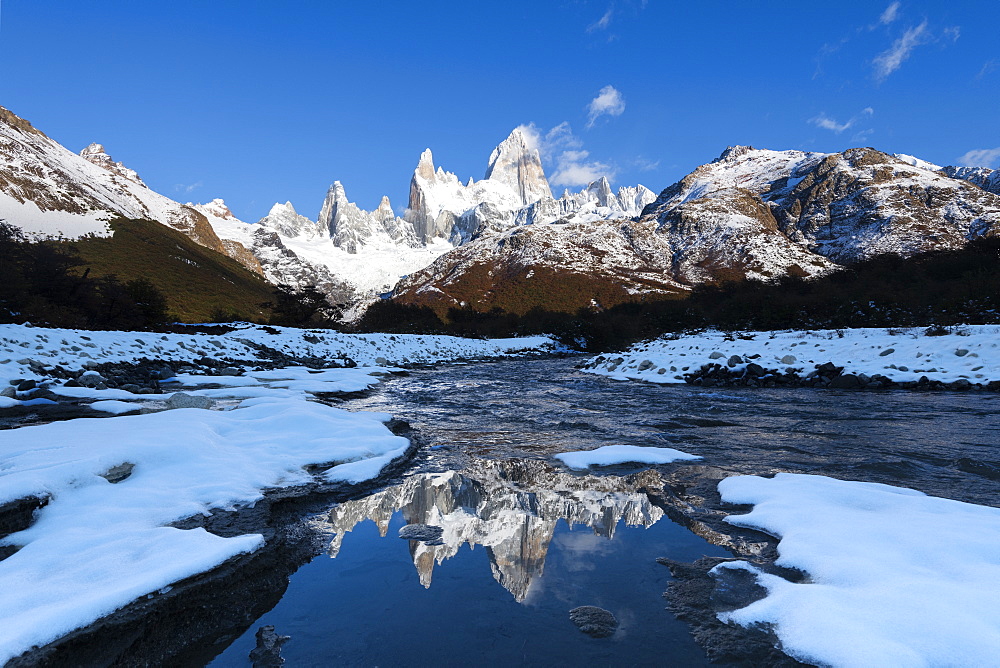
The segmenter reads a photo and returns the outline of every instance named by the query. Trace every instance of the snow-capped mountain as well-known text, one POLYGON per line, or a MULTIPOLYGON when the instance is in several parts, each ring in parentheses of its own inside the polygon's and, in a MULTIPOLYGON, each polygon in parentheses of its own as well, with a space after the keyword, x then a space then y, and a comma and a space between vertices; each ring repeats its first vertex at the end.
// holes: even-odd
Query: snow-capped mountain
POLYGON ((31 233, 69 237, 111 234, 108 221, 120 217, 155 221, 179 230, 202 245, 229 256, 276 284, 316 285, 339 303, 363 304, 392 289, 398 300, 441 307, 463 305, 524 311, 538 304, 567 310, 642 298, 648 294, 677 295, 699 283, 732 279, 819 275, 844 264, 887 252, 905 256, 927 250, 960 247, 972 238, 1000 234, 1000 178, 997 171, 981 168, 941 167, 906 154, 890 155, 865 147, 832 154, 730 147, 718 159, 701 166, 657 196, 644 186, 613 188, 602 177, 580 191, 553 196, 538 152, 517 128, 490 153, 483 180, 463 180, 435 164, 430 148, 421 153, 411 180, 406 210, 397 216, 387 196, 370 212, 351 202, 341 181, 331 184, 315 221, 298 213, 290 202, 276 205, 256 223, 240 221, 219 198, 206 204, 182 204, 149 189, 135 171, 112 159, 100 144, 91 144, 77 156, 14 114, 0 107, 0 216, 31 233))
POLYGON ((1000 197, 964 180, 951 178, 928 162, 898 158, 866 147, 834 154, 763 150, 738 146, 729 148, 716 160, 700 167, 664 191, 633 220, 623 211, 620 220, 525 227, 478 239, 436 260, 430 267, 405 278, 395 289, 396 300, 438 307, 469 306, 486 311, 495 306, 522 312, 540 304, 572 311, 582 306, 602 306, 647 295, 683 292, 698 283, 747 278, 766 279, 785 275, 814 276, 844 264, 886 253, 908 256, 925 250, 959 248, 973 238, 1000 234, 1000 197))
POLYGON ((565 192, 559 199, 553 199, 537 149, 532 149, 521 131, 516 129, 490 155, 484 180, 461 182, 457 175, 435 167, 430 148, 421 154, 411 180, 408 206, 403 217, 396 215, 387 196, 374 211, 366 211, 350 200, 342 182, 334 181, 327 193, 315 222, 297 213, 291 203, 276 204, 268 215, 253 225, 231 220, 216 205, 193 206, 209 217, 218 235, 246 246, 259 258, 270 280, 303 286, 320 274, 328 279, 323 284, 338 284, 338 295, 349 289, 357 300, 369 300, 392 289, 400 278, 430 265, 437 258, 479 237, 501 234, 515 227, 565 221, 593 221, 638 215, 656 196, 645 186, 620 188, 616 194, 603 177, 578 193, 565 192), (296 279, 293 255, 305 264, 301 276, 296 279))
POLYGON ((995 170, 984 167, 958 167, 950 166, 942 168, 943 172, 950 177, 965 180, 976 185, 985 190, 1000 195, 1000 170, 995 170))
POLYGON ((65 148, 8 110, 0 107, 0 217, 32 234, 76 238, 89 234, 101 236, 110 235, 108 221, 118 217, 152 220, 179 230, 200 244, 232 257, 252 271, 261 273, 260 264, 247 249, 221 240, 214 230, 210 219, 200 211, 172 200, 147 188, 136 172, 113 160, 100 144, 91 144, 78 155, 65 148))

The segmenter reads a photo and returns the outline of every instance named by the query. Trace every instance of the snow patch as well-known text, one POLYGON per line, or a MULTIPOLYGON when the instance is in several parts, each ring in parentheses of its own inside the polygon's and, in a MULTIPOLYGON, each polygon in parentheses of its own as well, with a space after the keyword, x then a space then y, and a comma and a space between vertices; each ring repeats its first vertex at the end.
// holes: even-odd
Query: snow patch
POLYGON ((689 461, 702 459, 701 457, 670 448, 632 446, 628 445, 610 445, 587 451, 578 451, 555 454, 555 458, 561 461, 570 468, 580 470, 593 466, 607 466, 626 463, 661 464, 666 464, 678 461, 689 461))
POLYGON ((728 516, 727 523, 761 530, 780 538, 777 565, 805 570, 810 579, 797 584, 764 572, 745 562, 723 564, 715 568, 740 568, 754 573, 769 595, 743 608, 718 615, 720 619, 747 626, 759 623, 772 625, 785 653, 805 662, 835 666, 954 666, 993 665, 1000 651, 1000 608, 996 600, 996 584, 1000 579, 1000 509, 929 496, 918 491, 874 483, 843 481, 821 476, 779 473, 773 479, 741 475, 723 480, 718 487, 724 502, 755 505, 749 514, 728 516))

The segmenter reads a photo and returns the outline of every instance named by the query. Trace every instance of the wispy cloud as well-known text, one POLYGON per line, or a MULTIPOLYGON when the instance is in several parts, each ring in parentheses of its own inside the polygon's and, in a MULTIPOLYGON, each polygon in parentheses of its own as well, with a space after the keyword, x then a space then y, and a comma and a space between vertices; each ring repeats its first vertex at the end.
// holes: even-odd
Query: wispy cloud
POLYGON ((975 77, 975 80, 979 80, 996 70, 1000 62, 996 59, 991 59, 985 63, 975 77))
POLYGON ((176 184, 174 188, 176 192, 190 193, 197 189, 201 188, 204 184, 203 181, 198 181, 191 184, 176 184))
POLYGON ((588 119, 586 127, 591 128, 600 117, 605 115, 612 116, 619 116, 625 111, 625 102, 620 92, 611 85, 607 85, 600 90, 598 94, 588 105, 588 119))
POLYGON ((928 30, 928 23, 926 18, 922 23, 905 31, 902 36, 895 40, 889 49, 877 55, 872 62, 875 70, 875 78, 878 83, 882 83, 906 61, 917 46, 928 43, 931 39, 928 30))
POLYGON ((548 179, 553 186, 575 187, 584 186, 604 176, 611 180, 615 178, 617 170, 611 163, 591 159, 588 151, 584 150, 582 140, 574 134, 569 123, 565 121, 547 131, 543 131, 533 124, 523 125, 519 128, 523 133, 530 148, 538 148, 543 160, 554 168, 548 179))
POLYGON ((1000 165, 1000 147, 991 149, 985 149, 971 150, 957 159, 959 164, 968 167, 986 167, 991 168, 1000 165))
POLYGON ((614 7, 609 7, 607 11, 603 14, 601 18, 587 27, 587 32, 589 33, 606 29, 610 26, 614 12, 614 7))
POLYGON ((883 25, 887 25, 898 19, 901 2, 893 2, 889 5, 887 7, 880 16, 879 23, 883 25))
POLYGON ((867 107, 843 123, 839 122, 835 119, 828 116, 823 112, 807 121, 819 128, 832 131, 839 134, 852 127, 861 120, 874 114, 873 107, 867 107))
POLYGON ((641 156, 638 156, 632 162, 633 166, 640 171, 644 172, 656 170, 661 165, 661 160, 657 160, 655 161, 647 159, 641 156))

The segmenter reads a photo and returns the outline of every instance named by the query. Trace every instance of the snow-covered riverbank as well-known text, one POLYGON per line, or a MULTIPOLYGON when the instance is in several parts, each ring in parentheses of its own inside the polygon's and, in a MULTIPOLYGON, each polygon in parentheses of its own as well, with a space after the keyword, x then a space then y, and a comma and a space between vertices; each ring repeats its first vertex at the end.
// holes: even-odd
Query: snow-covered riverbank
POLYGON ((0 663, 92 623, 135 600, 168 591, 172 584, 264 546, 264 537, 256 533, 223 537, 200 528, 181 529, 170 526, 186 518, 253 506, 271 489, 328 489, 370 481, 409 450, 409 441, 390 432, 385 413, 351 412, 314 401, 320 397, 366 390, 402 365, 486 358, 552 350, 552 341, 545 337, 485 341, 442 336, 364 335, 243 325, 220 334, 76 331, 5 325, 0 326, 0 409, 62 406, 109 415, 100 419, 79 418, 0 431, 0 530, 0 586, 0 663), (92 368, 138 364, 157 375, 146 387, 111 381, 92 368), (325 369, 274 365, 284 359, 304 359, 325 369))
POLYGON ((37 368, 57 365, 73 369, 108 362, 133 362, 144 358, 193 362, 206 357, 255 363, 260 359, 260 346, 291 357, 336 361, 350 360, 359 366, 390 366, 454 361, 463 359, 506 356, 523 352, 551 350, 556 346, 551 338, 540 336, 506 339, 484 340, 437 335, 383 334, 347 334, 326 330, 310 330, 245 324, 234 324, 232 331, 218 334, 99 331, 42 328, 20 325, 0 325, 0 380, 40 377, 37 368))
POLYGON ((929 496, 908 488, 781 472, 773 478, 737 476, 724 479, 718 487, 724 502, 755 505, 750 513, 730 515, 726 521, 736 526, 759 529, 780 539, 777 566, 800 569, 809 577, 795 583, 743 561, 720 564, 715 570, 736 569, 752 572, 768 596, 742 608, 719 614, 720 619, 748 626, 765 623, 773 628, 785 652, 805 662, 835 666, 993 666, 1000 651, 1000 608, 996 604, 995 584, 1000 576, 1000 509, 929 496))
POLYGON ((805 377, 827 362, 842 368, 844 374, 885 377, 895 383, 917 383, 924 377, 933 382, 983 384, 1000 379, 1000 325, 955 327, 943 334, 923 328, 750 332, 735 335, 718 332, 708 332, 642 342, 623 352, 598 356, 586 362, 584 371, 620 380, 632 379, 660 383, 683 383, 687 374, 696 373, 703 365, 718 364, 734 373, 745 372, 750 364, 784 373, 790 369, 797 377, 805 377))

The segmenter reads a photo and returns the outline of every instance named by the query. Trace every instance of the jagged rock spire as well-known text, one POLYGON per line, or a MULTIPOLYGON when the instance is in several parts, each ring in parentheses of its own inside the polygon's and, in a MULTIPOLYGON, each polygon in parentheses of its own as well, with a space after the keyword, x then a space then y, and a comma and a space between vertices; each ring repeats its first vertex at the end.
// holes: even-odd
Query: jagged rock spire
POLYGON ((543 170, 539 153, 536 148, 531 148, 521 128, 515 128, 505 140, 495 148, 490 157, 486 175, 487 179, 504 183, 510 187, 520 196, 522 205, 527 206, 545 197, 551 198, 552 194, 543 170))

